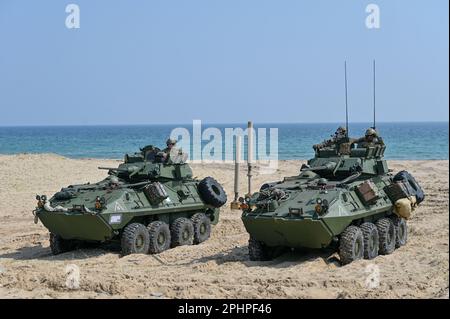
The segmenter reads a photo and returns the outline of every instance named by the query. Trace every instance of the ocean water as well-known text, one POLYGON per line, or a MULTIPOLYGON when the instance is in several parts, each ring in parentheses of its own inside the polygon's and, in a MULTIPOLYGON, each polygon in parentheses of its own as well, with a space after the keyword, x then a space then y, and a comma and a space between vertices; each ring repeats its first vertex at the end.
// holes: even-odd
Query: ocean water
MULTIPOLYGON (((19 127, 0 127, 0 154, 35 153, 54 153, 73 158, 104 158, 121 159, 125 153, 133 153, 140 147, 150 144, 163 148, 166 140, 173 128, 178 127, 183 127, 192 132, 192 124, 184 125, 89 126, 41 126, 19 127)), ((377 128, 387 145, 385 155, 386 159, 449 159, 449 122, 428 123, 377 123, 377 128)), ((304 159, 311 158, 314 154, 312 146, 331 136, 339 125, 334 123, 312 124, 267 124, 255 123, 255 128, 278 128, 278 159, 304 159)), ((355 137, 363 136, 365 130, 371 123, 353 123, 349 126, 350 136, 355 137)), ((224 133, 225 128, 245 128, 247 124, 215 124, 209 125, 202 122, 202 130, 212 126, 224 133)), ((209 140, 203 140, 203 145, 207 144, 209 140)), ((267 130, 267 140, 269 140, 269 130, 267 130)))

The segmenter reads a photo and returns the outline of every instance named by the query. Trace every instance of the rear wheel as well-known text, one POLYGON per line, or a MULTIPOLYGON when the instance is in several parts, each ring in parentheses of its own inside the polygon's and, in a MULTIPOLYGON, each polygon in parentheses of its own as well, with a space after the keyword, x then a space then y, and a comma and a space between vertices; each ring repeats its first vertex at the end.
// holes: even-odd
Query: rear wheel
POLYGON ((376 223, 379 235, 379 253, 383 255, 391 254, 394 251, 396 242, 396 230, 394 225, 390 218, 380 218, 376 223))
POLYGON ((203 213, 195 213, 191 218, 192 224, 193 222, 194 234, 194 241, 193 239, 194 244, 198 244, 203 242, 207 240, 210 236, 211 230, 211 222, 210 218, 203 213))
POLYGON ((364 243, 363 234, 360 228, 352 225, 347 227, 341 235, 339 249, 339 254, 342 264, 348 264, 356 260, 363 258, 364 254, 364 243))
POLYGON ((171 236, 169 227, 167 223, 160 221, 155 221, 150 223, 147 227, 149 234, 149 252, 153 254, 160 253, 170 248, 171 240, 171 236))
POLYGON ((367 259, 372 259, 378 256, 379 246, 379 236, 377 228, 374 223, 367 222, 363 223, 360 227, 363 234, 364 244, 364 258, 367 259))
POLYGON ((250 237, 248 245, 249 259, 252 261, 264 261, 271 260, 272 258, 272 248, 268 247, 262 242, 250 237))
POLYGON ((396 233, 396 242, 395 247, 398 248, 406 244, 407 242, 408 231, 407 227, 406 220, 395 215, 391 218, 395 227, 396 233))
POLYGON ((71 240, 66 240, 64 239, 59 235, 52 233, 50 233, 49 240, 50 244, 50 248, 53 255, 57 255, 63 253, 73 250, 75 247, 75 242, 71 240))
POLYGON ((172 247, 180 246, 185 245, 192 245, 193 243, 194 227, 192 221, 186 218, 182 217, 178 218, 172 223, 171 228, 172 247))
POLYGON ((137 254, 141 253, 146 254, 149 250, 149 233, 147 229, 143 224, 137 223, 132 223, 125 227, 122 235, 121 242, 122 254, 125 255, 133 254, 137 253, 137 254))

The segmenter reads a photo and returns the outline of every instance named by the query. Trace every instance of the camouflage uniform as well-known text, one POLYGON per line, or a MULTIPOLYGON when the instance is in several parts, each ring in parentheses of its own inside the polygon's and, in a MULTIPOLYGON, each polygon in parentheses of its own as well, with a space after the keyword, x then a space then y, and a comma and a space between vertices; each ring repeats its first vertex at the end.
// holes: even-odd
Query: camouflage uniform
MULTIPOLYGON (((334 135, 331 139, 326 140, 321 143, 313 145, 313 149, 316 151, 320 149, 327 148, 337 149, 339 153, 343 153, 342 152, 346 153, 346 148, 348 147, 345 147, 348 141, 347 132, 345 128, 343 127, 339 127, 336 131, 334 135)), ((349 145, 348 148, 349 150, 349 145)))
POLYGON ((169 159, 171 151, 173 150, 177 142, 175 139, 171 139, 169 138, 166 142, 167 147, 164 149, 159 153, 161 156, 164 162, 167 162, 169 159))
POLYGON ((366 131, 365 136, 358 139, 353 140, 352 143, 356 143, 358 144, 358 148, 366 148, 371 146, 380 145, 384 145, 384 142, 382 138, 378 136, 378 135, 377 131, 373 128, 368 128, 366 131))

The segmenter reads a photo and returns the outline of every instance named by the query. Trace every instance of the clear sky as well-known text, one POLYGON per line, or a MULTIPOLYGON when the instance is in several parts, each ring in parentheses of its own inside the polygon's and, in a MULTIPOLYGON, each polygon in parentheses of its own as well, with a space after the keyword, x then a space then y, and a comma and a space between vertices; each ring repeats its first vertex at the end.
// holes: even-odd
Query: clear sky
POLYGON ((0 125, 191 123, 194 118, 210 123, 263 122, 337 122, 344 120, 344 86, 343 61, 347 59, 350 121, 371 121, 372 103, 372 60, 377 59, 377 108, 379 121, 448 121, 449 83, 448 0, 419 1, 403 0, 388 1, 328 0, 186 0, 106 1, 95 0, 41 1, 0 0, 0 125), (78 4, 80 9, 80 29, 66 29, 66 5, 70 3, 78 4), (366 28, 366 7, 371 2, 380 7, 380 29, 366 28))

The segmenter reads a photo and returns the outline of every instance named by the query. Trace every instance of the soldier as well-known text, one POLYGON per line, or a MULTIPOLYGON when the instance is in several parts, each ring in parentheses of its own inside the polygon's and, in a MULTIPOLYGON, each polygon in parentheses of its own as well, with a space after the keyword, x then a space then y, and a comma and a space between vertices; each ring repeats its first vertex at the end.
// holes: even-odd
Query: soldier
POLYGON ((346 141, 347 135, 347 131, 345 127, 339 126, 334 135, 332 138, 324 141, 322 143, 313 145, 313 149, 316 151, 323 148, 330 147, 337 147, 339 143, 340 144, 346 141))
POLYGON ((166 162, 169 160, 170 154, 170 153, 175 146, 177 142, 175 139, 168 138, 166 142, 167 147, 164 149, 163 149, 161 153, 160 153, 164 162, 166 162))
POLYGON ((176 145, 177 141, 174 139, 168 138, 170 139, 167 139, 166 143, 167 147, 163 150, 164 153, 169 154, 173 147, 176 145))
POLYGON ((373 128, 371 127, 366 130, 365 135, 365 136, 355 140, 352 142, 358 144, 358 148, 365 148, 371 146, 380 145, 384 145, 384 142, 380 136, 379 138, 377 131, 373 128))

